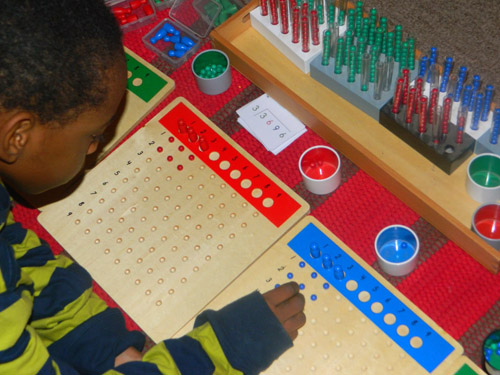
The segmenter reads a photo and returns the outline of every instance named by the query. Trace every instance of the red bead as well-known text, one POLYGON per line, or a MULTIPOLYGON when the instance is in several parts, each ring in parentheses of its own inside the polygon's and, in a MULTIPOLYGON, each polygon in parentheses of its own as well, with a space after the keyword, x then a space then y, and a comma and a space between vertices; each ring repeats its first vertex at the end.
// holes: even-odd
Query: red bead
POLYGON ((143 9, 146 15, 148 16, 153 14, 154 12, 152 8, 149 4, 146 4, 143 9))
POLYGON ((183 147, 182 145, 178 147, 178 150, 182 152, 183 150, 184 152, 185 147, 184 149, 184 145, 183 147))
POLYGON ((199 146, 200 150, 204 152, 208 150, 209 149, 209 145, 205 137, 204 136, 200 136, 199 142, 199 146))
POLYGON ((131 0, 129 4, 131 9, 134 10, 138 8, 142 5, 142 1, 138 0, 131 0))
POLYGON ((181 171, 183 170, 183 166, 182 165, 178 165, 177 168, 180 172, 181 171))
POLYGON ((179 119, 178 122, 178 129, 179 133, 183 133, 187 132, 187 125, 183 119, 179 119))
POLYGON ((175 141, 174 137, 169 137, 169 139, 168 139, 170 143, 173 143, 175 141))
POLYGON ((173 162, 173 158, 170 154, 167 158, 167 161, 171 162, 172 160, 173 162))
POLYGON ((131 9, 129 8, 117 7, 112 8, 112 13, 118 16, 121 15, 126 15, 131 13, 131 9))
POLYGON ((191 143, 196 142, 198 140, 198 136, 195 131, 192 127, 188 127, 188 138, 191 143))
POLYGON ((163 150, 163 147, 159 146, 157 149, 157 150, 160 154, 163 150))
POLYGON ((126 19, 127 21, 128 22, 134 22, 138 20, 138 16, 134 14, 129 15, 126 19))

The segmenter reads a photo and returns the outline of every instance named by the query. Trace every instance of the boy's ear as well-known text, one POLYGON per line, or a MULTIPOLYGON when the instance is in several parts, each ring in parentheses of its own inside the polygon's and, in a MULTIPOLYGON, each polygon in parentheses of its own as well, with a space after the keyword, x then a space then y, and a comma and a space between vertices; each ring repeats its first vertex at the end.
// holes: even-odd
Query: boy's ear
POLYGON ((17 112, 13 113, 4 113, 0 115, 0 160, 10 164, 15 162, 22 153, 30 138, 30 132, 36 124, 36 119, 30 112, 17 112))

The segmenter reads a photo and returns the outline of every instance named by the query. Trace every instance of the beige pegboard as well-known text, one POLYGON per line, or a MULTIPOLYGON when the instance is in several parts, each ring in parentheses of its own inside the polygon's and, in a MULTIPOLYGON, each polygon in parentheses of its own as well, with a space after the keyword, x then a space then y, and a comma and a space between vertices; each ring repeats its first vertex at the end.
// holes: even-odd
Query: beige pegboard
MULTIPOLYGON (((217 309, 256 289, 264 292, 291 280, 299 283, 306 298, 306 325, 300 329, 293 348, 284 353, 264 374, 269 375, 302 374, 359 375, 365 374, 376 375, 396 375, 450 374, 443 370, 454 364, 463 351, 461 346, 413 304, 313 217, 309 216, 300 222, 262 256, 215 299, 210 304, 208 308, 217 309), (287 244, 312 223, 361 267, 364 280, 372 276, 375 281, 370 283, 370 289, 363 291, 364 282, 354 277, 354 269, 347 266, 343 269, 344 280, 324 279, 317 270, 311 266, 312 261, 309 256, 302 258, 287 244), (427 333, 441 338, 441 346, 449 346, 449 351, 429 373, 412 354, 426 349, 427 333), (401 323, 399 313, 390 309, 384 300, 379 300, 375 288, 388 290, 392 299, 397 299, 415 314, 415 326, 406 326, 401 323), (394 327, 402 341, 415 347, 415 351, 406 351, 389 333, 394 327), (381 325, 375 324, 375 315, 385 318, 381 325), (368 313, 364 313, 358 307, 362 305, 369 307, 368 313)), ((307 235, 306 242, 317 242, 322 249, 327 242, 307 235)), ((183 335, 192 328, 193 320, 177 334, 183 335)), ((335 258, 333 264, 343 264, 339 259, 335 258)), ((333 267, 327 273, 333 278, 333 267)), ((346 262, 344 254, 344 265, 353 263, 346 262)))
POLYGON ((39 215, 39 221, 54 237, 92 276, 150 337, 157 341, 170 337, 198 313, 202 308, 309 211, 308 204, 268 171, 183 98, 177 98, 167 107, 87 174, 78 189, 65 199, 49 206, 39 215))

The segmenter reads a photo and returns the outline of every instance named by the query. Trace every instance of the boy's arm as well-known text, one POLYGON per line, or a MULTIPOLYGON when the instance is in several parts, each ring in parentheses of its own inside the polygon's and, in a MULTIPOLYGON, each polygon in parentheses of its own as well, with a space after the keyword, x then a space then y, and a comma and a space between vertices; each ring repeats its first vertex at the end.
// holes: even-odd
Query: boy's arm
MULTIPOLYGON (((222 373, 230 375, 257 374, 266 368, 287 349, 292 346, 292 341, 297 335, 297 330, 305 323, 304 306, 304 297, 300 294, 297 283, 289 283, 262 295, 256 291, 230 304, 218 311, 207 310, 196 319, 195 329, 186 336, 176 339, 166 340, 148 351, 142 360, 157 364, 162 374, 189 374, 206 375, 216 373, 222 373)), ((117 370, 128 370, 141 365, 133 362, 117 368, 117 370)))

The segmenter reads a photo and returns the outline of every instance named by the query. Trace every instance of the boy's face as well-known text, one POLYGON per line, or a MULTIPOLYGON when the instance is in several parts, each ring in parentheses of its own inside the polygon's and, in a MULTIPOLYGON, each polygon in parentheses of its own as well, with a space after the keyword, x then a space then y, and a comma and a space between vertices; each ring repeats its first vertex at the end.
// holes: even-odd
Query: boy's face
POLYGON ((15 161, 11 163, 0 163, 0 173, 4 181, 19 191, 28 194, 38 194, 67 183, 81 171, 84 165, 86 156, 96 151, 98 147, 98 139, 112 120, 124 95, 126 87, 126 67, 125 62, 120 60, 107 72, 108 82, 108 96, 105 102, 100 106, 82 113, 76 120, 63 126, 51 126, 35 123, 27 134, 17 135, 20 144, 21 137, 26 137, 24 145, 15 161))

